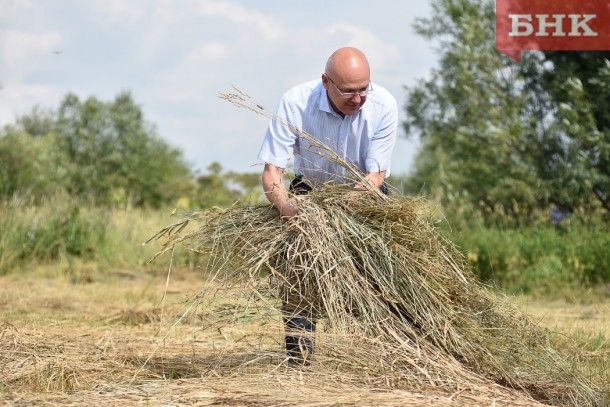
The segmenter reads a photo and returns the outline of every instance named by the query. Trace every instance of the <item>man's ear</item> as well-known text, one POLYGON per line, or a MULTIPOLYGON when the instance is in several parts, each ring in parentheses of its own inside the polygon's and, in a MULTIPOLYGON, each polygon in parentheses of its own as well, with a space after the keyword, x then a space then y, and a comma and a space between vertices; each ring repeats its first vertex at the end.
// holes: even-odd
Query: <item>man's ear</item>
POLYGON ((325 72, 324 74, 323 72, 322 77, 322 82, 325 89, 328 90, 329 82, 328 78, 325 72))

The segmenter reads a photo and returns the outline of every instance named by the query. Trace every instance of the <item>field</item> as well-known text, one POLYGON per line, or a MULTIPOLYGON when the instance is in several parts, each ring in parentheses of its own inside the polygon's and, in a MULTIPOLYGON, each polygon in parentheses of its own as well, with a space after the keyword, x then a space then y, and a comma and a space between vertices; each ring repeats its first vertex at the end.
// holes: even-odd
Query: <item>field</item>
MULTIPOLYGON (((283 328, 277 315, 258 315, 255 308, 244 322, 229 323, 234 293, 217 290, 196 266, 204 261, 178 252, 174 267, 168 275, 169 257, 165 256, 148 266, 147 261, 160 247, 140 244, 161 227, 173 222, 166 215, 172 211, 110 210, 87 206, 68 199, 56 199, 41 207, 17 200, 0 207, 0 399, 6 405, 230 405, 373 405, 377 406, 466 405, 540 405, 522 392, 497 385, 441 388, 430 382, 415 386, 401 386, 361 366, 332 370, 345 361, 337 357, 330 368, 321 356, 305 369, 288 368, 283 347, 283 328), (219 300, 212 309, 201 297, 201 293, 219 300)), ((564 333, 566 343, 577 344, 581 352, 573 359, 603 381, 610 381, 610 294, 602 284, 588 294, 527 296, 513 297, 513 301, 542 325, 564 333)), ((602 243, 600 249, 567 253, 567 261, 561 257, 566 250, 556 250, 553 264, 565 263, 576 254, 583 254, 581 263, 605 272, 602 243)), ((552 268, 530 283, 534 286, 565 282, 554 274, 552 268)), ((566 241, 554 241, 557 247, 570 247, 574 239, 586 240, 587 233, 562 234, 566 241)), ((508 259, 527 257, 522 249, 535 246, 520 243, 503 255, 508 259)), ((526 266, 506 261, 515 274, 526 266)), ((607 241, 594 234, 587 241, 607 241)), ((500 274, 500 263, 493 263, 495 273, 500 274)), ((563 294, 572 287, 565 283, 561 288, 563 294)), ((506 248, 507 243, 492 246, 506 248)))
MULTIPOLYGON (((263 356, 234 351, 240 344, 239 333, 204 328, 205 322, 200 309, 185 314, 199 290, 203 288, 203 277, 196 271, 175 269, 169 276, 160 264, 150 269, 99 272, 92 266, 83 265, 80 273, 64 276, 51 269, 37 272, 26 279, 23 274, 7 275, 0 278, 0 383, 0 393, 6 405, 295 405, 453 405, 538 405, 534 401, 509 390, 490 397, 458 389, 452 394, 436 393, 430 389, 396 390, 382 384, 363 388, 340 378, 321 377, 312 370, 287 368, 283 362, 280 326, 271 326, 266 329, 277 329, 277 343, 265 344, 269 351, 263 356)), ((591 303, 542 302, 520 297, 514 300, 541 324, 566 333, 566 340, 579 341, 588 357, 599 361, 599 366, 610 367, 610 300, 591 303)))

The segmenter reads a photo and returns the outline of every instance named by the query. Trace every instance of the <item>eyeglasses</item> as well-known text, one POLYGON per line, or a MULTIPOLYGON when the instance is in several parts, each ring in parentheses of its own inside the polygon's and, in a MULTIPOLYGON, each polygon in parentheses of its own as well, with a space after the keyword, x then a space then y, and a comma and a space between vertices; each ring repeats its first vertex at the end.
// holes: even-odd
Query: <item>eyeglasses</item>
POLYGON ((337 86, 330 76, 329 77, 326 73, 326 76, 337 90, 341 97, 346 98, 351 98, 356 96, 357 95, 361 97, 364 97, 368 95, 368 93, 373 91, 372 83, 369 80, 368 89, 357 92, 342 92, 337 86))

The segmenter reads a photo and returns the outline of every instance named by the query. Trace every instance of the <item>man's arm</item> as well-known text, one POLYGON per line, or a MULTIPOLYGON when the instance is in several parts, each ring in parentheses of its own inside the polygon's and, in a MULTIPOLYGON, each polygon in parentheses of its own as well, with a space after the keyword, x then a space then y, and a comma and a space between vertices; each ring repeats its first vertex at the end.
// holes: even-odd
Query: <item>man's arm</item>
POLYGON ((365 161, 366 170, 368 171, 366 178, 372 182, 377 187, 381 187, 384 181, 390 166, 392 153, 394 149, 397 136, 398 118, 398 109, 396 100, 385 89, 381 92, 384 106, 383 113, 379 119, 379 122, 371 141, 365 161))
POLYGON ((298 206, 295 198, 288 199, 286 189, 283 182, 283 175, 284 169, 268 163, 265 163, 262 179, 263 189, 268 200, 280 213, 284 217, 292 217, 298 214, 298 206))

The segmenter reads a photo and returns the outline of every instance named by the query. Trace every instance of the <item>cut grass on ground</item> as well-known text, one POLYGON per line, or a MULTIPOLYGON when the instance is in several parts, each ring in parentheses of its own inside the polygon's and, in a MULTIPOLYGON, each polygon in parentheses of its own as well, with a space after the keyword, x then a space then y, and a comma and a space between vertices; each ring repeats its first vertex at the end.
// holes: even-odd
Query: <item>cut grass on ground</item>
MULTIPOLYGON (((228 354, 221 363, 240 367, 227 375, 212 354, 240 345, 240 336, 244 333, 203 330, 204 316, 200 313, 191 314, 179 324, 174 324, 202 286, 202 276, 197 272, 173 270, 166 292, 166 273, 160 270, 114 272, 101 275, 92 272, 86 282, 58 277, 54 278, 5 276, 0 279, 0 394, 8 404, 59 404, 122 405, 144 404, 157 405, 276 405, 280 404, 379 405, 534 405, 509 392, 494 399, 482 399, 480 395, 457 391, 453 396, 435 392, 433 388, 407 391, 378 387, 362 388, 345 381, 334 381, 318 377, 305 370, 290 370, 279 363, 283 356, 280 343, 281 329, 279 325, 266 328, 277 329, 278 343, 263 357, 245 352, 228 354)), ((525 298, 516 298, 517 303, 544 326, 566 333, 566 340, 578 340, 583 346, 583 356, 598 371, 605 369, 610 382, 610 302, 582 305, 577 304, 533 302, 525 298)))

